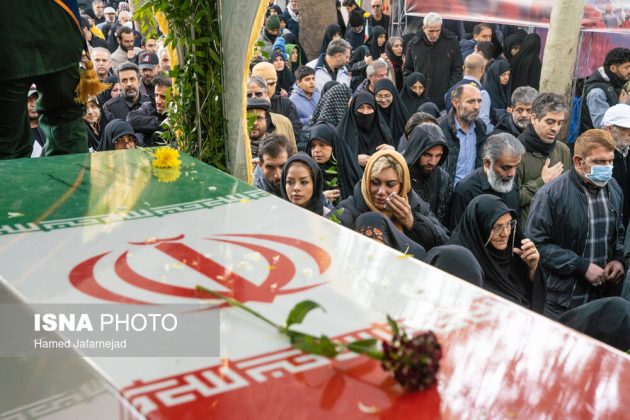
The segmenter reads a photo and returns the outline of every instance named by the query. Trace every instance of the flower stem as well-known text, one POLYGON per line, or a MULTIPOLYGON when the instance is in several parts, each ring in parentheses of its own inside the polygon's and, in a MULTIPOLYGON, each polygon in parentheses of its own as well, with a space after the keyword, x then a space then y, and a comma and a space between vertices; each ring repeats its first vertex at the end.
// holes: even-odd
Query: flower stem
POLYGON ((207 293, 225 301, 232 306, 237 307, 255 316, 273 327, 285 335, 285 328, 277 324, 265 317, 261 314, 249 308, 237 300, 224 295, 217 292, 212 291, 202 286, 197 285, 195 290, 202 292, 207 293))

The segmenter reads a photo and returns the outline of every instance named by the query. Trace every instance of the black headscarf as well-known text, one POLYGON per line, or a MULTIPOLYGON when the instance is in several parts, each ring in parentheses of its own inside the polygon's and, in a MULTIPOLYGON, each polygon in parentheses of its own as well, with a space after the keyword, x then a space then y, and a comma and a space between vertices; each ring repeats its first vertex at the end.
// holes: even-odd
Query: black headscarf
POLYGON ((566 312, 558 318, 558 322, 577 330, 620 350, 626 353, 630 348, 630 302, 620 297, 611 297, 596 300, 573 309, 566 312))
POLYGON ((502 50, 503 48, 503 54, 507 60, 511 60, 513 57, 511 53, 511 49, 517 47, 521 47, 523 41, 528 34, 523 30, 518 30, 504 39, 502 50))
POLYGON ((408 75, 401 93, 400 97, 407 110, 410 115, 418 111, 419 106, 429 101, 429 99, 426 95, 427 89, 426 77, 422 73, 414 72, 408 75), (421 96, 419 96, 410 88, 419 81, 424 86, 424 90, 421 96))
POLYGON ((97 150, 102 140, 104 133, 105 128, 109 122, 108 113, 104 112, 100 104, 96 98, 96 103, 99 107, 100 111, 100 118, 98 122, 93 126, 84 120, 87 129, 88 135, 88 145, 93 151, 97 150))
POLYGON ((326 82, 323 87, 321 92, 321 96, 322 96, 331 88, 336 85, 340 84, 339 82, 335 80, 331 80, 331 81, 326 82))
POLYGON ((382 116, 377 108, 374 96, 367 92, 361 91, 353 95, 350 105, 341 121, 337 127, 339 133, 344 140, 349 144, 350 148, 354 155, 363 154, 371 155, 376 152, 376 147, 382 144, 387 144, 394 145, 390 132, 382 116), (368 104, 374 109, 374 113, 367 115, 358 112, 358 108, 364 104, 368 104))
POLYGON ((412 240, 399 230, 389 218, 380 212, 366 212, 357 217, 355 224, 355 230, 363 235, 381 242, 386 245, 403 253, 411 255, 417 259, 423 261, 426 256, 426 249, 412 240))
POLYGON ((444 246, 433 247, 428 253, 424 260, 427 263, 439 269, 466 281, 480 287, 483 287, 483 273, 479 264, 472 253, 467 249, 458 245, 442 245, 444 246))
MULTIPOLYGON (((363 170, 359 165, 356 157, 351 151, 347 143, 342 139, 333 125, 324 122, 316 125, 311 129, 309 142, 306 147, 306 153, 311 154, 312 140, 317 139, 331 146, 332 148, 332 155, 335 159, 337 163, 337 178, 339 186, 341 199, 345 199, 352 195, 355 185, 361 178, 363 174, 363 170)), ((323 170, 329 166, 324 164, 323 170)))
POLYGON ((387 43, 387 38, 384 44, 380 48, 378 45, 378 38, 381 34, 385 34, 387 37, 387 31, 383 27, 379 26, 375 26, 372 30, 365 44, 369 47, 371 56, 373 60, 378 60, 385 51, 387 43))
POLYGON ((327 48, 329 44, 333 39, 334 35, 339 34, 343 39, 343 33, 339 25, 335 24, 329 24, 326 29, 320 50, 320 55, 326 53, 327 48))
POLYGON ((508 207, 499 197, 487 194, 483 194, 474 198, 468 205, 461 220, 452 233, 449 244, 461 245, 471 251, 479 263, 484 273, 484 288, 520 305, 531 308, 537 311, 542 311, 545 299, 544 288, 541 275, 537 275, 533 284, 528 277, 528 268, 518 255, 513 254, 512 247, 520 247, 521 239, 519 229, 512 229, 512 239, 505 250, 501 251, 496 250, 488 243, 494 223, 502 216, 508 213, 512 215, 513 219, 517 219, 516 212, 508 207))
POLYGON ((507 85, 502 85, 500 82, 500 75, 509 70, 510 70, 510 64, 505 60, 498 60, 493 63, 485 74, 483 84, 484 89, 488 92, 491 99, 491 104, 493 108, 500 109, 505 109, 511 105, 511 81, 509 81, 507 85))
POLYGON ((329 88, 325 93, 323 93, 315 109, 311 118, 311 124, 315 124, 321 122, 327 122, 336 126, 341 122, 348 109, 348 105, 351 95, 350 89, 344 84, 339 83, 329 88))
POLYGON ((284 89, 289 95, 291 92, 291 88, 295 82, 295 78, 288 66, 283 53, 277 50, 272 53, 270 60, 270 63, 274 64, 273 63, 276 57, 280 57, 284 60, 285 64, 282 71, 278 72, 276 69, 277 79, 276 90, 276 94, 280 94, 280 89, 284 89))
POLYGON ((404 88, 403 65, 403 56, 405 55, 397 56, 395 55, 390 44, 390 41, 386 42, 385 52, 387 56, 393 67, 395 79, 395 84, 396 88, 400 91, 404 88))
POLYGON ((282 196, 285 200, 289 201, 286 189, 286 182, 288 171, 291 165, 297 162, 302 163, 309 167, 313 183, 313 194, 310 200, 302 207, 310 211, 319 215, 323 215, 324 203, 325 199, 323 193, 323 178, 321 170, 314 160, 304 152, 299 152, 288 159, 283 168, 280 187, 281 189, 282 196))
POLYGON ((512 89, 514 90, 522 86, 529 86, 538 90, 539 88, 542 64, 539 57, 541 46, 541 40, 539 35, 535 34, 529 34, 524 39, 518 52, 510 61, 511 71, 512 89))
POLYGON ((374 94, 377 95, 380 90, 387 90, 392 94, 393 100, 389 107, 384 109, 377 104, 379 110, 382 114, 387 124, 393 139, 399 139, 404 133, 406 124, 411 114, 408 111, 401 99, 393 82, 387 78, 383 78, 375 82, 374 94))
POLYGON ((118 83, 118 79, 116 75, 111 75, 109 76, 108 76, 104 79, 103 83, 108 84, 110 84, 109 88, 108 88, 104 91, 98 95, 98 99, 99 103, 104 105, 108 100, 112 98, 111 93, 111 91, 115 84, 118 83))
POLYGON ((133 129, 129 123, 120 119, 114 119, 105 126, 102 139, 98 146, 97 151, 102 151, 115 150, 115 141, 119 138, 125 135, 131 135, 136 137, 133 129))

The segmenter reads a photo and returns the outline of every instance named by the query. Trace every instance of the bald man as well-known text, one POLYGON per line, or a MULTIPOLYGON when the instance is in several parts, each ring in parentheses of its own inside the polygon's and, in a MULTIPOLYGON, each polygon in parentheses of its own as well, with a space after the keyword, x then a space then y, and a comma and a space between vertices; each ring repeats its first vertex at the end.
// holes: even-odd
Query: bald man
POLYGON ((456 84, 451 87, 445 96, 445 104, 447 104, 447 112, 452 105, 450 100, 452 92, 457 86, 464 84, 469 84, 475 86, 480 90, 482 100, 479 118, 486 126, 486 134, 490 134, 494 130, 494 126, 491 122, 490 118, 491 106, 491 100, 489 94, 483 87, 481 83, 481 79, 484 74, 486 61, 484 57, 476 53, 468 55, 464 61, 463 70, 463 78, 456 84))

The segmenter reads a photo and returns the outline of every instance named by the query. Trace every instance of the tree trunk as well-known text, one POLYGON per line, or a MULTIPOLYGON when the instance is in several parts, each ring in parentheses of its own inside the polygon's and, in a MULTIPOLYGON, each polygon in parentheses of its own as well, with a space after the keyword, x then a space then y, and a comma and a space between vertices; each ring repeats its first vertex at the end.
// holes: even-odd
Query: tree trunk
POLYGON ((300 28, 300 42, 304 48, 307 55, 310 60, 314 59, 318 56, 326 27, 331 24, 337 23, 335 0, 299 0, 300 28))
POLYGON ((550 20, 550 26, 545 46, 543 67, 541 72, 540 91, 557 93, 565 97, 569 106, 566 122, 558 135, 557 139, 566 143, 568 130, 570 122, 570 112, 572 100, 572 86, 576 57, 579 46, 581 22, 584 12, 585 0, 554 0, 550 20))

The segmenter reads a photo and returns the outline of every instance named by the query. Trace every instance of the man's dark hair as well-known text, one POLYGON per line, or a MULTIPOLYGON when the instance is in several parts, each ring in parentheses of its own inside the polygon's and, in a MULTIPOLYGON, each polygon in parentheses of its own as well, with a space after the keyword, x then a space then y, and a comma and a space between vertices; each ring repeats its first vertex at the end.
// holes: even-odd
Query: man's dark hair
POLYGON ((608 52, 605 58, 604 65, 605 68, 609 68, 612 65, 618 65, 630 62, 630 49, 626 48, 619 47, 613 49, 608 52))
POLYGON ((126 26, 121 26, 117 29, 116 33, 116 37, 119 39, 123 38, 122 37, 122 34, 133 34, 133 33, 132 29, 131 29, 126 26))
POLYGON ((264 160, 262 155, 266 155, 272 158, 277 158, 284 149, 287 153, 288 157, 292 156, 295 153, 292 145, 289 141, 286 136, 279 134, 270 133, 265 135, 258 147, 258 156, 262 164, 264 160))
POLYGON ((343 0, 342 4, 345 8, 346 7, 354 5, 358 7, 358 5, 355 0, 343 0))
POLYGON ((152 39, 157 40, 156 36, 148 35, 147 36, 142 38, 141 42, 141 46, 147 47, 146 46, 146 44, 149 39, 152 39))
POLYGON ((296 81, 301 81, 304 77, 315 74, 315 70, 313 68, 306 66, 301 66, 294 72, 296 81))
POLYGON ((81 17, 81 28, 85 28, 90 29, 91 27, 89 17, 90 16, 82 14, 81 17))
POLYGON ((495 50, 494 44, 490 41, 481 41, 476 44, 476 48, 479 50, 486 60, 490 59, 494 56, 495 50))
POLYGON ((538 95, 533 101, 532 106, 531 113, 536 116, 537 119, 541 119, 549 112, 566 112, 568 108, 565 98, 561 95, 553 93, 546 92, 538 95))
POLYGON ((484 29, 490 29, 492 32, 492 27, 488 24, 484 23, 480 23, 476 25, 475 25, 473 29, 473 36, 479 35, 484 29))
POLYGON ((121 64, 117 67, 116 73, 117 77, 121 71, 126 71, 131 70, 135 71, 138 77, 140 77, 140 72, 139 67, 135 64, 130 62, 126 62, 121 64))
POLYGON ((173 86, 172 85, 172 79, 169 77, 163 75, 159 75, 155 77, 154 77, 152 82, 154 86, 169 87, 173 86))
POLYGON ((437 119, 431 115, 427 113, 423 112, 417 112, 412 114, 406 124, 404 132, 406 137, 408 137, 415 127, 421 124, 430 123, 437 124, 437 119))

